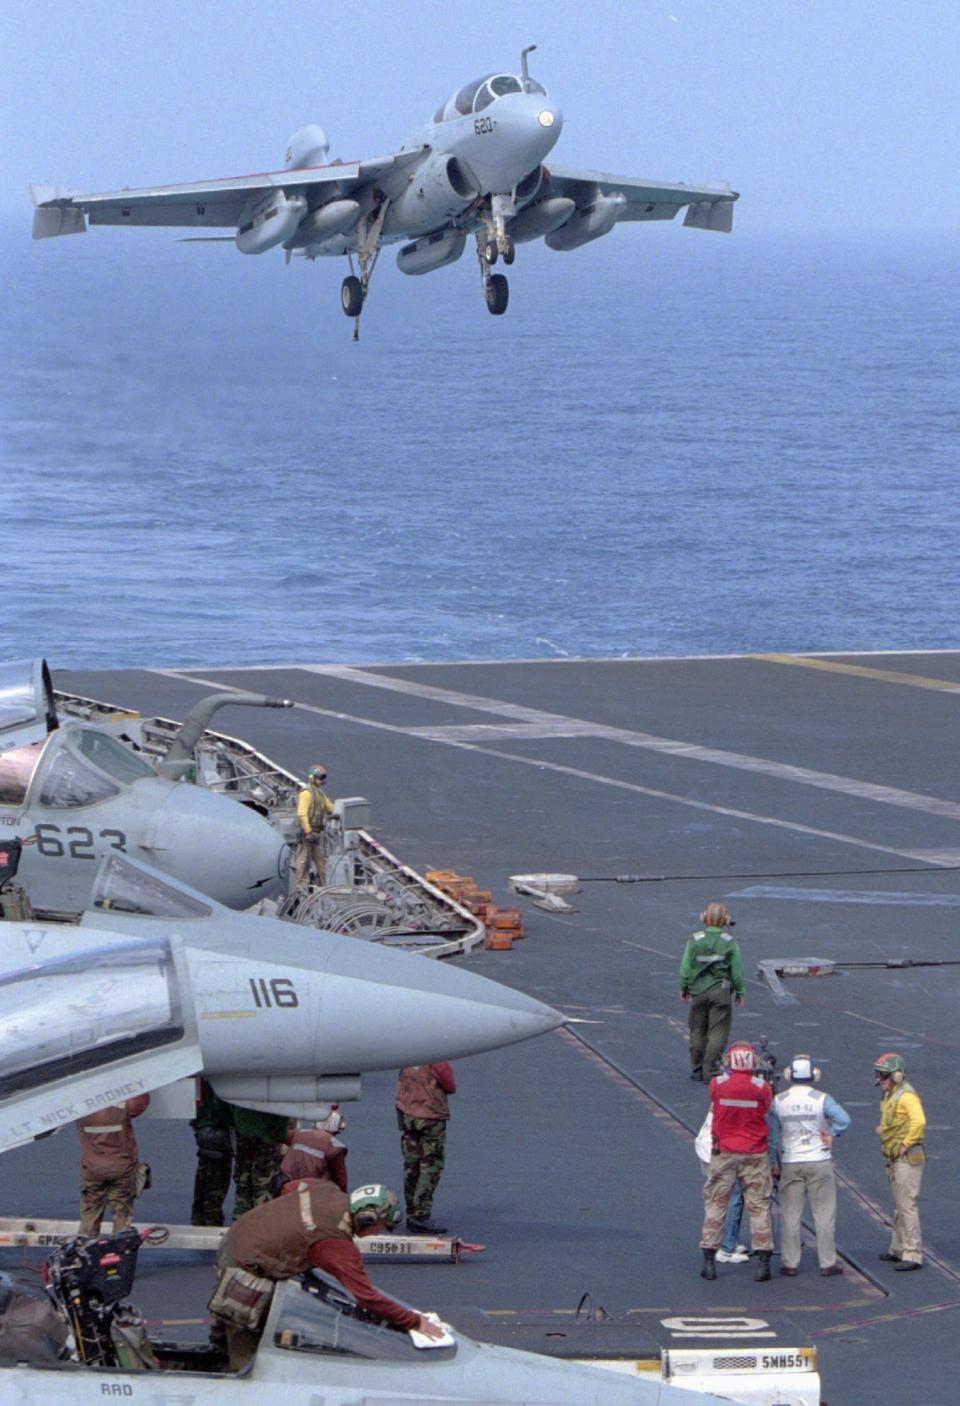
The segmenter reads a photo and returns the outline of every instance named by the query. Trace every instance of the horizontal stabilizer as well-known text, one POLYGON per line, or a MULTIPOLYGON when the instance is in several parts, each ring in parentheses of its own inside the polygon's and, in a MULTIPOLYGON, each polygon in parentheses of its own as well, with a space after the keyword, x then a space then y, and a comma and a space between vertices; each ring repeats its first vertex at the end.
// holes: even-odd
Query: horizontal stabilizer
POLYGON ((721 232, 731 232, 733 220, 733 200, 704 201, 690 204, 683 222, 684 226, 721 232))

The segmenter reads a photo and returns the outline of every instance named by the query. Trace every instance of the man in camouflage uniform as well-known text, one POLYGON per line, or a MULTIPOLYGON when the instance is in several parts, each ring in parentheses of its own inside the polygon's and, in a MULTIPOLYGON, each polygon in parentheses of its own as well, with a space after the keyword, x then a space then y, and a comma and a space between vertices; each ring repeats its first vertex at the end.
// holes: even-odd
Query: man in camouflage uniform
POLYGON ((710 1081, 713 1145, 708 1175, 704 1186, 704 1217, 700 1243, 703 1260, 701 1278, 716 1280, 716 1254, 722 1242, 726 1214, 734 1182, 739 1181, 750 1220, 752 1244, 758 1260, 755 1279, 760 1282, 769 1281, 773 1241, 771 1206, 773 1187, 768 1148, 767 1116, 773 1097, 771 1086, 759 1071, 757 1054, 753 1046, 740 1041, 728 1050, 726 1072, 710 1081))
POLYGON ((229 1105, 236 1134, 236 1147, 234 1177, 236 1187, 233 1209, 234 1220, 255 1207, 274 1198, 276 1185, 282 1161, 287 1149, 285 1141, 291 1121, 285 1116, 229 1105))
POLYGON ((404 1166, 404 1186, 407 1228, 415 1233, 443 1234, 447 1228, 431 1221, 434 1194, 444 1167, 446 1126, 449 1116, 448 1095, 456 1093, 456 1081, 451 1067, 446 1061, 433 1064, 407 1067, 400 1070, 395 1100, 404 1166))
POLYGON ((191 1225, 220 1226, 224 1225, 224 1205, 230 1190, 234 1157, 234 1131, 230 1105, 219 1099, 207 1080, 201 1080, 197 1115, 191 1123, 197 1146, 197 1167, 195 1177, 191 1225))

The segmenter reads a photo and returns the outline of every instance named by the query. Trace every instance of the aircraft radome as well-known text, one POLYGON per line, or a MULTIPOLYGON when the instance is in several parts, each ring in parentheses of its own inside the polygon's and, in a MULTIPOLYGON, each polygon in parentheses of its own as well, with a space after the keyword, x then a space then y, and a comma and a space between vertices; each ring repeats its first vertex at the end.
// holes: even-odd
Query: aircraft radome
POLYGON ((260 254, 280 246, 287 257, 346 256, 351 271, 340 287, 343 312, 356 319, 354 336, 381 246, 403 241, 396 263, 407 274, 418 276, 460 259, 469 235, 475 238, 483 296, 491 314, 503 314, 509 301, 507 277, 492 271, 498 260, 512 265, 517 244, 542 238, 552 250, 569 251, 607 234, 619 222, 671 219, 684 207, 687 227, 730 232, 737 193, 724 184, 673 184, 543 164, 559 138, 563 124, 560 109, 528 71, 529 46, 521 55, 521 73, 494 72, 466 84, 437 108, 432 120, 393 154, 373 159, 327 163, 329 145, 322 128, 309 124, 290 138, 283 169, 256 175, 83 195, 64 188, 33 185, 35 240, 82 232, 90 224, 219 228, 235 228, 233 236, 199 236, 200 240, 232 242, 244 254, 260 254))

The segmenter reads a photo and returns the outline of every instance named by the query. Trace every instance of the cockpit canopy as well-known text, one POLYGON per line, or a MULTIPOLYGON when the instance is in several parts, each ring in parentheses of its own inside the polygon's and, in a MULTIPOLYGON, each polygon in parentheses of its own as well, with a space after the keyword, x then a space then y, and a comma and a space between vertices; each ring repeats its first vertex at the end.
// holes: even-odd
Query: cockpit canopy
POLYGON ((19 808, 25 804, 30 791, 30 802, 51 809, 68 809, 86 806, 115 796, 133 782, 157 775, 151 765, 108 734, 92 726, 68 725, 59 729, 44 742, 36 741, 0 753, 0 806, 19 808), (39 776, 39 790, 30 790, 36 772, 39 776))
POLYGON ((434 122, 439 123, 482 111, 498 98, 509 94, 525 92, 546 96, 546 91, 536 80, 503 73, 485 75, 467 84, 440 106, 434 116, 434 122))

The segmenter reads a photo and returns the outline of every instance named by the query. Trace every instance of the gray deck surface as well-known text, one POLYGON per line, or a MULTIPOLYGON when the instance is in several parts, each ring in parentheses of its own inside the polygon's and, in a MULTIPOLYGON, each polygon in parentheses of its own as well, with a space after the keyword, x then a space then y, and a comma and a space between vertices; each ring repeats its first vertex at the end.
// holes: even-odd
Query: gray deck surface
MULTIPOLYGON (((702 1182, 690 1138, 705 1113, 706 1091, 687 1080, 685 1009, 678 1000, 677 967, 684 942, 706 900, 721 898, 733 912, 748 973, 763 958, 812 955, 846 961, 959 957, 960 861, 960 765, 956 743, 960 653, 834 657, 790 663, 770 658, 375 666, 339 673, 303 668, 190 670, 188 678, 131 671, 57 675, 57 687, 175 718, 213 687, 236 686, 294 698, 294 712, 223 711, 214 723, 300 773, 318 759, 329 767, 331 794, 369 797, 375 833, 408 864, 465 871, 505 903, 510 873, 534 871, 675 876, 649 884, 584 884, 573 915, 547 915, 524 902, 528 936, 509 953, 484 952, 465 960, 474 969, 532 993, 589 1023, 504 1052, 461 1062, 436 1215, 465 1239, 488 1247, 459 1266, 385 1266, 374 1275, 386 1291, 439 1311, 476 1336, 549 1351, 642 1353, 663 1344, 709 1345, 723 1338, 677 1336, 677 1319, 754 1319, 772 1346, 816 1345, 830 1406, 873 1406, 880 1397, 923 1406, 954 1406, 960 1394, 960 1252, 956 1145, 960 1116, 959 968, 857 972, 789 984, 801 1004, 781 1010, 755 979, 733 1026, 738 1036, 768 1036, 781 1061, 809 1050, 824 1070, 823 1084, 855 1119, 836 1151, 841 1188, 837 1236, 847 1275, 822 1281, 808 1248, 798 1278, 754 1285, 752 1265, 722 1267, 715 1285, 698 1279, 702 1182), (889 1202, 876 1136, 872 1061, 883 1049, 902 1051, 930 1119, 921 1215, 930 1258, 922 1274, 898 1275, 876 1258, 887 1245, 889 1202), (594 1317, 575 1316, 584 1293, 594 1317)), ((76 1203, 76 1144, 69 1132, 6 1156, 5 1213, 70 1216, 76 1203)), ((389 1075, 365 1081, 364 1102, 347 1107, 350 1179, 400 1182, 401 1166, 389 1075)), ((139 1138, 156 1186, 140 1204, 141 1219, 188 1220, 194 1142, 186 1125, 145 1121, 139 1138)), ((153 1320, 186 1320, 167 1335, 201 1333, 210 1269, 143 1254, 136 1297, 153 1320)))

